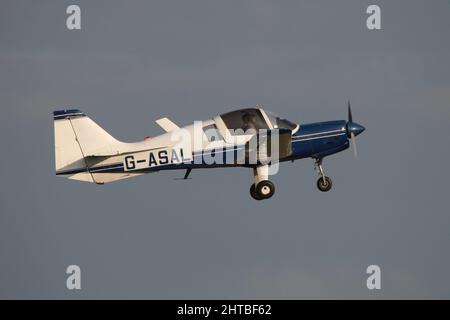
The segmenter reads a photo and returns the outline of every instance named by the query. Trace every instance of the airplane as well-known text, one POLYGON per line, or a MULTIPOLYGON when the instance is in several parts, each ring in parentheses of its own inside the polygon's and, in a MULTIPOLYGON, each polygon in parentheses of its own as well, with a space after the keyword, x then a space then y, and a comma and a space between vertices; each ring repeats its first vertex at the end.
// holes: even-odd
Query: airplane
POLYGON ((323 158, 347 149, 352 141, 355 158, 357 154, 355 137, 362 133, 365 129, 362 125, 353 122, 350 101, 348 101, 348 119, 304 124, 300 125, 280 117, 258 105, 225 113, 204 121, 197 121, 190 125, 181 128, 166 117, 155 121, 166 132, 153 138, 146 137, 143 141, 128 143, 117 140, 78 109, 66 109, 53 112, 55 142, 55 159, 56 175, 76 180, 100 184, 166 170, 186 170, 183 179, 188 179, 192 169, 226 167, 246 167, 252 169, 254 181, 250 188, 250 196, 256 200, 263 200, 272 197, 275 191, 275 185, 268 179, 272 169, 281 162, 310 158, 315 161, 315 168, 318 173, 317 188, 324 193, 332 189, 332 180, 324 174, 323 158))

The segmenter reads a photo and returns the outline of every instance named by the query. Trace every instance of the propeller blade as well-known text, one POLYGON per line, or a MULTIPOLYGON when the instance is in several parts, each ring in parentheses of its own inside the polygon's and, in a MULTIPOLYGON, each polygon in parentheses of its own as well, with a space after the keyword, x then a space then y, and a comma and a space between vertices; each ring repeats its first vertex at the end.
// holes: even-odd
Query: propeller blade
POLYGON ((350 103, 350 100, 348 100, 348 121, 351 122, 352 122, 352 115, 350 103))
POLYGON ((351 137, 353 150, 355 158, 356 160, 357 158, 357 152, 356 141, 355 136, 353 132, 351 132, 351 137))

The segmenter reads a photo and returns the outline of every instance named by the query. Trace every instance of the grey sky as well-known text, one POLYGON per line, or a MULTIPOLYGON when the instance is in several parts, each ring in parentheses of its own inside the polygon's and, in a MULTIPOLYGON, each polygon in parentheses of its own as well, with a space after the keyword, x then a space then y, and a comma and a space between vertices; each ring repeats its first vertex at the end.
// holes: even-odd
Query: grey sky
POLYGON ((450 100, 450 1, 195 1, 3 1, 0 5, 0 132, 2 139, 0 210, 0 298, 450 298, 449 172, 450 100), (355 161, 350 150, 325 159, 325 170, 334 182, 334 189, 326 195, 316 190, 312 159, 285 164, 273 179, 278 191, 272 199, 258 203, 248 196, 253 173, 245 169, 194 170, 190 181, 177 181, 183 172, 158 173, 101 186, 67 180, 54 176, 53 125, 51 111, 64 107, 80 108, 119 140, 133 141, 162 133, 154 121, 164 115, 181 125, 211 117, 221 112, 258 103, 293 121, 302 123, 346 118, 346 99, 351 98, 354 120, 368 128, 358 139, 359 160, 355 161), (75 292, 65 289, 65 267, 77 263, 82 269, 82 291, 75 292), (75 2, 82 10, 82 31, 68 31, 65 27, 66 7, 75 2), (382 31, 368 31, 365 25, 367 5, 374 3, 382 8, 382 31), (365 289, 367 265, 378 264, 382 271, 382 290, 375 292, 365 289))

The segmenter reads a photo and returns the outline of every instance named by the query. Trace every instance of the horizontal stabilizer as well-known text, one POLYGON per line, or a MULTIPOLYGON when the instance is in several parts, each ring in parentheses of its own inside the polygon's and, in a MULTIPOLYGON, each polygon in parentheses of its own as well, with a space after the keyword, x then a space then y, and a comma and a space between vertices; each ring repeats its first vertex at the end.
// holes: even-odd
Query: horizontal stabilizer
POLYGON ((167 132, 175 131, 175 130, 179 129, 179 127, 169 119, 165 117, 157 120, 156 119, 156 123, 163 129, 167 132))

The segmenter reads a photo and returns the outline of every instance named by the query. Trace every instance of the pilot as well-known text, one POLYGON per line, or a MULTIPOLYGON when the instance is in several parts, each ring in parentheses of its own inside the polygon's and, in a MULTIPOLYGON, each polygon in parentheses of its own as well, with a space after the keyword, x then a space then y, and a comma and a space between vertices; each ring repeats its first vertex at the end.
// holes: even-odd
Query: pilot
POLYGON ((251 129, 256 130, 256 116, 254 113, 246 112, 242 117, 242 119, 244 123, 243 128, 244 132, 251 129))

